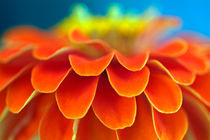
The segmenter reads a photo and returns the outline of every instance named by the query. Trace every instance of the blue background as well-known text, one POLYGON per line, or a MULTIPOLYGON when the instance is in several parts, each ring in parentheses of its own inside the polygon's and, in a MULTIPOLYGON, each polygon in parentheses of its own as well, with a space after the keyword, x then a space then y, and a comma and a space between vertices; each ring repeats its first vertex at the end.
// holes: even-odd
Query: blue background
POLYGON ((120 0, 116 1, 108 0, 0 0, 0 34, 7 29, 11 27, 16 25, 27 24, 31 24, 37 26, 41 28, 47 28, 53 25, 69 14, 72 4, 79 3, 85 3, 93 13, 100 14, 104 14, 106 10, 110 3, 115 2, 119 3, 126 9, 136 9, 136 12, 141 12, 146 9, 150 6, 154 6, 158 8, 160 12, 166 15, 174 15, 180 17, 183 21, 183 29, 196 31, 208 36, 210 36, 210 1, 208 0, 157 0, 120 0))

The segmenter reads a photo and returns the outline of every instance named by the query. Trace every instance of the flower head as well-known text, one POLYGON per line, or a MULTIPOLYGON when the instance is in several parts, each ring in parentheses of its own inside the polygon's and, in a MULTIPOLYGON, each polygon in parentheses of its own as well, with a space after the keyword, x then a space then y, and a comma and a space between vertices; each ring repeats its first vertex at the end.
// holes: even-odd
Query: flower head
POLYGON ((179 20, 175 17, 166 17, 155 14, 151 9, 141 15, 122 14, 115 8, 111 8, 106 16, 95 16, 90 14, 84 9, 78 6, 75 12, 56 26, 50 32, 28 26, 14 28, 6 32, 2 39, 3 44, 0 54, 0 109, 2 133, 2 139, 12 138, 17 139, 31 139, 38 133, 40 140, 63 140, 67 139, 86 140, 135 140, 140 139, 153 140, 179 140, 193 137, 198 140, 206 140, 210 138, 209 112, 210 100, 210 89, 208 85, 210 81, 209 60, 209 49, 205 46, 209 45, 209 41, 203 38, 189 34, 183 34, 167 37, 170 30, 179 26, 179 20))

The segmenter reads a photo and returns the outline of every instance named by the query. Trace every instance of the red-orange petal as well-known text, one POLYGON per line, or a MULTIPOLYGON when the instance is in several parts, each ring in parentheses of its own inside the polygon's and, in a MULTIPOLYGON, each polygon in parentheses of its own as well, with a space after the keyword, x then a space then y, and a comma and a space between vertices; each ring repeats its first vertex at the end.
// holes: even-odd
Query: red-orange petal
POLYGON ((1 91, 6 87, 19 76, 27 70, 31 65, 20 66, 12 65, 15 63, 9 63, 7 64, 0 64, 0 90, 1 91))
POLYGON ((184 66, 178 62, 174 59, 169 57, 152 57, 152 59, 157 59, 155 60, 150 60, 149 63, 153 65, 157 65, 155 66, 158 67, 168 73, 169 76, 177 83, 183 85, 189 85, 193 83, 195 79, 195 74, 189 70, 184 66))
POLYGON ((207 105, 210 106, 210 85, 209 87, 210 79, 210 71, 208 71, 208 72, 202 75, 197 75, 196 78, 195 82, 189 87, 191 88, 188 88, 189 90, 203 102, 207 105))
POLYGON ((81 76, 97 76, 101 74, 110 63, 114 55, 114 52, 110 52, 112 53, 108 53, 108 54, 97 59, 89 59, 81 56, 73 55, 69 55, 69 60, 72 67, 77 74, 81 76))
POLYGON ((20 43, 13 43, 15 44, 11 44, 7 46, 6 46, 1 50, 0 55, 0 62, 3 63, 7 63, 18 56, 27 51, 32 49, 33 47, 32 45, 28 46, 26 44, 20 43))
POLYGON ((193 54, 193 50, 191 50, 190 47, 186 53, 182 55, 177 58, 179 62, 183 64, 185 66, 190 70, 197 73, 201 74, 206 72, 208 68, 208 64, 203 55, 195 52, 193 54))
POLYGON ((91 39, 80 31, 81 30, 75 29, 71 32, 70 36, 70 40, 74 43, 85 45, 86 45, 100 52, 105 53, 109 52, 110 50, 109 46, 104 42, 100 40, 91 39))
POLYGON ((33 52, 33 56, 38 59, 41 60, 47 60, 61 53, 71 50, 70 47, 58 46, 56 46, 52 44, 48 44, 48 45, 36 47, 33 52))
POLYGON ((31 80, 33 86, 37 91, 47 93, 51 93, 55 91, 59 86, 68 74, 71 68, 70 69, 70 65, 68 61, 68 53, 66 54, 61 54, 52 58, 52 59, 42 62, 34 67, 32 71, 32 75, 31 80))
POLYGON ((154 53, 156 54, 168 56, 173 56, 171 57, 178 56, 184 54, 187 50, 188 47, 187 46, 186 42, 184 40, 180 39, 176 38, 178 39, 175 39, 169 42, 160 48, 155 52, 154 53))
POLYGON ((143 95, 136 97, 137 107, 137 113, 136 118, 134 123, 131 127, 116 131, 118 132, 118 134, 119 140, 157 140, 157 136, 154 129, 151 110, 150 104, 145 100, 147 100, 143 95))
POLYGON ((32 51, 27 51, 19 56, 15 59, 5 64, 0 64, 0 91, 1 91, 5 88, 13 81, 19 76, 27 70, 32 67, 35 62, 36 62, 34 58, 32 57, 31 52, 32 51))
POLYGON ((41 122, 39 129, 39 136, 40 140, 68 140, 72 139, 73 133, 73 120, 67 119, 60 113, 59 109, 58 109, 56 104, 53 104, 46 114, 44 116, 41 122))
POLYGON ((76 72, 71 71, 69 74, 58 89, 56 93, 56 99, 60 110, 66 118, 74 119, 78 119, 84 117, 92 103, 93 99, 94 99, 97 86, 98 82, 98 77, 90 77, 80 76, 75 73, 76 72))
POLYGON ((78 29, 74 29, 71 33, 70 35, 70 39, 71 41, 80 43, 87 42, 89 39, 89 37, 84 34, 78 29))
MULTIPOLYGON (((54 95, 50 94, 39 94, 29 103, 31 103, 30 105, 33 109, 32 111, 30 107, 29 108, 30 112, 29 116, 26 116, 26 118, 22 118, 22 120, 26 119, 27 118, 27 123, 23 124, 22 124, 21 128, 18 129, 18 131, 14 137, 14 140, 24 140, 33 139, 36 135, 38 131, 39 126, 41 119, 45 113, 46 113, 53 102, 55 100, 54 95)), ((18 124, 21 125, 21 124, 22 123, 18 124)))
POLYGON ((11 113, 9 112, 3 121, 2 120, 1 126, 3 126, 1 130, 3 137, 0 136, 1 139, 6 140, 10 139, 19 140, 32 139, 37 133, 38 128, 40 120, 48 109, 54 99, 54 95, 50 94, 37 94, 32 100, 22 111, 17 114, 11 113))
POLYGON ((15 114, 8 112, 6 116, 2 122, 0 123, 1 125, 1 133, 0 138, 3 140, 7 140, 12 138, 10 137, 13 137, 15 133, 14 133, 16 129, 16 131, 21 127, 23 127, 19 125, 24 122, 22 121, 27 119, 25 118, 30 118, 31 112, 33 111, 29 111, 29 107, 27 105, 26 108, 22 109, 24 110, 17 114, 15 114))
POLYGON ((180 87, 169 77, 165 74, 158 70, 151 67, 150 68, 150 77, 149 82, 145 90, 145 93, 151 104, 160 112, 168 113, 172 113, 178 111, 182 104, 182 93, 180 87))
POLYGON ((115 51, 115 55, 118 61, 122 66, 131 71, 138 71, 142 69, 145 65, 146 64, 149 57, 149 53, 147 52, 132 56, 126 57, 121 54, 117 51, 115 51))
POLYGON ((9 30, 3 35, 3 41, 5 40, 11 42, 9 41, 14 42, 22 42, 35 43, 43 41, 43 37, 44 39, 45 37, 46 36, 44 32, 39 29, 35 28, 36 27, 26 26, 22 26, 20 27, 16 27, 9 30))
POLYGON ((154 109, 153 110, 153 120, 155 129, 158 136, 160 140, 181 140, 185 135, 187 131, 188 127, 188 122, 186 113, 181 108, 178 112, 171 114, 163 114, 159 112, 154 109))
POLYGON ((118 140, 117 137, 116 132, 112 130, 111 130, 102 124, 95 115, 91 108, 88 113, 87 113, 85 117, 80 120, 79 121, 78 127, 77 131, 76 140, 118 140))
POLYGON ((31 79, 31 75, 28 71, 27 73, 22 75, 10 85, 9 86, 7 90, 6 102, 9 110, 14 113, 19 113, 35 95, 36 93, 33 88, 31 84, 30 77, 31 79))
POLYGON ((102 123, 106 126, 111 129, 123 129, 123 128, 131 126, 134 122, 136 114, 136 104, 135 97, 130 98, 124 97, 119 96, 114 90, 109 83, 108 79, 106 74, 104 74, 100 77, 97 90, 94 101, 93 102, 93 108, 96 115, 102 123))
POLYGON ((6 90, 4 90, 0 92, 0 123, 1 121, 4 117, 6 112, 7 112, 6 109, 7 111, 6 106, 6 90))
POLYGON ((143 92, 146 87, 147 84, 149 79, 149 69, 146 67, 145 67, 139 71, 130 71, 121 66, 118 62, 108 65, 110 66, 106 69, 109 80, 110 83, 117 93, 121 96, 131 97, 139 95, 143 92))
POLYGON ((210 118, 208 113, 204 106, 197 101, 193 97, 186 94, 183 95, 185 95, 184 98, 183 107, 185 110, 188 116, 189 125, 190 131, 191 131, 194 138, 194 139, 199 140, 209 140, 210 138, 210 118))

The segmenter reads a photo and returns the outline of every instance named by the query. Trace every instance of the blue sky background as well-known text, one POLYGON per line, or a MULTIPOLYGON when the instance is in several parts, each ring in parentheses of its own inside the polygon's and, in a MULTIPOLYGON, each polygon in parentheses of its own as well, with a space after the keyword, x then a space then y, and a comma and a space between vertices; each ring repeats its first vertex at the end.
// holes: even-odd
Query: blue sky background
POLYGON ((53 25, 69 14, 72 4, 79 3, 85 3, 93 13, 100 14, 104 14, 107 8, 112 2, 119 3, 126 9, 135 9, 135 11, 139 13, 151 6, 157 7, 162 14, 169 15, 174 15, 180 17, 183 21, 183 29, 196 31, 208 36, 210 36, 210 0, 114 0, 116 1, 110 0, 0 0, 0 34, 7 29, 11 27, 16 25, 27 24, 31 24, 37 26, 41 28, 47 28, 53 25))

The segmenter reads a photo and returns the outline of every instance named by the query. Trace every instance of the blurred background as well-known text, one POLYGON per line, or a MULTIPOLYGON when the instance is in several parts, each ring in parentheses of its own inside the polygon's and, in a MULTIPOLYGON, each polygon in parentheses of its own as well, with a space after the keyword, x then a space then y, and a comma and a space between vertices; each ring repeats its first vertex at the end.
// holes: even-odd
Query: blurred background
POLYGON ((196 32, 199 32, 207 36, 210 36, 210 0, 114 0, 116 1, 110 0, 0 0, 0 35, 6 30, 11 27, 18 25, 27 24, 34 25, 39 27, 45 29, 55 24, 61 20, 70 13, 70 8, 76 3, 85 3, 89 8, 92 13, 97 14, 104 14, 109 5, 113 2, 120 3, 125 10, 132 9, 137 13, 140 13, 146 9, 151 6, 156 7, 162 14, 167 15, 172 15, 177 16, 181 18, 183 22, 183 29, 188 30, 192 30, 196 32))

